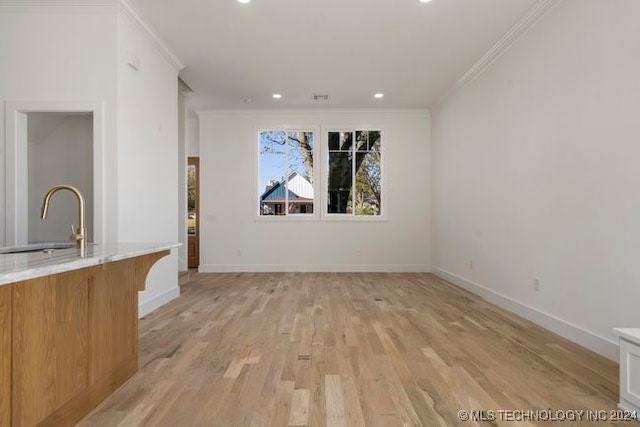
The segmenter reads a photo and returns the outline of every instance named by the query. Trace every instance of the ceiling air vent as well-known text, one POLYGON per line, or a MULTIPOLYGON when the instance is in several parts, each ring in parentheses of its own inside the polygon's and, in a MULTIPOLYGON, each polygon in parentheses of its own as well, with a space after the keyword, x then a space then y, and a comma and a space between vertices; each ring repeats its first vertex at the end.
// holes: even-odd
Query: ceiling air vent
POLYGON ((328 101, 329 99, 329 95, 325 94, 314 94, 313 96, 313 100, 316 101, 328 101))

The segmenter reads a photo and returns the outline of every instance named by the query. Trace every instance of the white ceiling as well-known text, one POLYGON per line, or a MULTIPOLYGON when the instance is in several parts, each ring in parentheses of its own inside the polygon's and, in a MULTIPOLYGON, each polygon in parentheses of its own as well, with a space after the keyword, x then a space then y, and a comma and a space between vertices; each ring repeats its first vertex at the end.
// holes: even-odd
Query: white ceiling
POLYGON ((180 75, 195 90, 189 105, 195 109, 357 108, 403 109, 429 107, 450 88, 535 4, 537 0, 433 0, 426 4, 415 0, 253 0, 247 5, 233 0, 130 0, 168 46, 186 66, 180 75), (329 101, 317 102, 312 100, 312 94, 329 94, 329 101), (283 94, 283 99, 275 100, 270 96, 275 92, 283 94), (383 92, 385 97, 379 100, 372 97, 375 92, 383 92))

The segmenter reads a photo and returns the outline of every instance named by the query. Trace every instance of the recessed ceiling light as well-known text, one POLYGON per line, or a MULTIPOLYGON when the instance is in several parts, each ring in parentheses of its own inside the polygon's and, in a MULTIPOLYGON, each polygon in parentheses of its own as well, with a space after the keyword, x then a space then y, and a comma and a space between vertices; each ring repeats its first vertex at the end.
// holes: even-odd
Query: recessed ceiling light
MULTIPOLYGON (((236 0, 240 3, 241 3, 245 4, 250 2, 250 0, 236 0)), ((422 1, 424 0, 420 0, 422 1)))
POLYGON ((378 93, 374 94, 374 96, 375 98, 380 99, 384 97, 384 94, 382 93, 378 93))
POLYGON ((271 96, 275 99, 281 99, 282 97, 282 95, 278 93, 275 93, 271 96))
MULTIPOLYGON (((418 0, 423 3, 427 3, 431 1, 432 0, 418 0)), ((237 0, 240 1, 242 0, 237 0)))

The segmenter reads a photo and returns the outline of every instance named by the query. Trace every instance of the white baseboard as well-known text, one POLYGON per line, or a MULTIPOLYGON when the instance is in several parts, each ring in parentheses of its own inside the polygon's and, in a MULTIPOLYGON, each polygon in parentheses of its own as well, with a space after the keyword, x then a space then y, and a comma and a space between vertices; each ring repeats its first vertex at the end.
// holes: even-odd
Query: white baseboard
POLYGON ((635 414, 636 421, 640 422, 640 408, 633 404, 625 400, 621 399, 622 401, 617 405, 619 409, 628 413, 629 414, 635 414))
POLYGON ((203 264, 199 266, 198 271, 202 273, 228 273, 251 272, 408 272, 420 273, 430 271, 430 266, 426 264, 390 264, 386 265, 374 264, 348 264, 338 265, 332 264, 328 265, 308 264, 310 265, 290 264, 280 264, 282 265, 268 264, 263 265, 257 264, 240 264, 236 265, 222 264, 203 264))
POLYGON ((433 267, 432 273, 437 276, 482 297, 488 301, 537 324, 567 339, 591 350, 609 359, 617 362, 619 357, 619 348, 618 343, 607 339, 558 317, 542 311, 519 301, 452 273, 438 267, 433 267))
POLYGON ((156 295, 144 301, 139 301, 138 316, 140 318, 146 315, 160 307, 166 304, 172 300, 180 296, 180 289, 178 285, 158 295, 156 295))

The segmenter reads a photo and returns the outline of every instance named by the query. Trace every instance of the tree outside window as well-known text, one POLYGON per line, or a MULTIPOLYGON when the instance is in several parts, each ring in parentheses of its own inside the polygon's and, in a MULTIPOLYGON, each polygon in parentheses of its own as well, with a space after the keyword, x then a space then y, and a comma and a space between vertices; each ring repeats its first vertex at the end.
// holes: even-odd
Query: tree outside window
POLYGON ((382 186, 381 157, 381 130, 358 130, 354 131, 336 131, 328 132, 327 199, 327 214, 347 214, 361 216, 381 216, 382 186))
POLYGON ((314 133, 310 131, 272 130, 266 130, 259 133, 259 181, 258 186, 259 202, 259 214, 284 216, 297 214, 306 215, 313 214, 315 203, 313 182, 314 154, 314 133))

